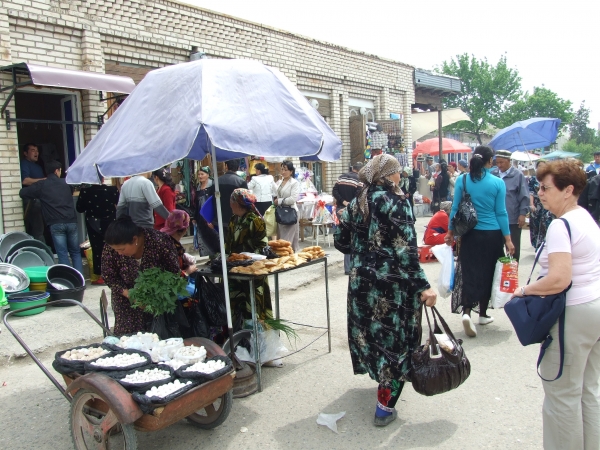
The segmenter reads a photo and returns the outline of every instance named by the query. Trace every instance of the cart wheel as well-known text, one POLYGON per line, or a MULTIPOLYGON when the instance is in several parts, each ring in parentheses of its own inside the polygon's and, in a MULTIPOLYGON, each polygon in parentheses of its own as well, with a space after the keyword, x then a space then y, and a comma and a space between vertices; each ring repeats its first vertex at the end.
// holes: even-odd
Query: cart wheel
POLYGON ((202 429, 212 429, 222 424, 227 418, 231 410, 233 401, 233 393, 231 390, 217 399, 211 404, 187 417, 187 420, 192 424, 202 429))
POLYGON ((115 450, 137 450, 137 438, 133 424, 121 424, 108 405, 101 397, 94 393, 80 388, 72 401, 70 415, 70 425, 73 442, 76 450, 98 449, 115 450))

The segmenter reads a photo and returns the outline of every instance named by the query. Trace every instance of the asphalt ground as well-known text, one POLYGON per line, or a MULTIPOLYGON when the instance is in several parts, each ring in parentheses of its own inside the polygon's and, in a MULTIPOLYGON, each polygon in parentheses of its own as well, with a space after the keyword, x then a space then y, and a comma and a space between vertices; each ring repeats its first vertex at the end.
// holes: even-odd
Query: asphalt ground
MULTIPOLYGON (((138 449, 195 449, 300 448, 304 449, 441 448, 449 449, 508 448, 539 449, 542 445, 541 425, 542 385, 535 371, 537 347, 521 347, 503 310, 491 311, 496 321, 484 327, 479 326, 477 339, 465 337, 459 315, 451 314, 449 299, 438 298, 438 308, 457 337, 464 340, 464 348, 472 366, 471 377, 456 390, 433 397, 423 397, 407 385, 398 404, 399 419, 384 429, 376 428, 372 423, 376 399, 376 383, 367 376, 353 376, 347 342, 346 319, 347 277, 343 274, 342 255, 332 247, 324 246, 329 255, 329 282, 332 336, 332 352, 328 354, 327 337, 323 336, 307 348, 284 359, 284 368, 263 368, 263 391, 243 399, 235 399, 231 413, 222 425, 211 431, 198 430, 184 421, 155 433, 138 433, 138 449), (319 413, 336 413, 344 410, 347 414, 338 423, 339 435, 315 422, 319 413)), ((69 427, 69 404, 24 352, 3 325, 0 337, 0 416, 2 420, 0 449, 72 449, 69 427)), ((56 351, 101 339, 101 331, 80 308, 50 308, 41 315, 13 319, 14 326, 49 368, 56 351)), ((293 322, 325 327, 325 283, 321 264, 281 274, 281 316, 293 322)), ((525 282, 534 259, 527 230, 523 230, 520 277, 525 282)), ((322 334, 322 330, 298 325, 299 341, 284 344, 291 350, 302 348, 322 334)), ((83 303, 97 313, 101 287, 89 287, 83 303)), ((435 262, 422 265, 430 281, 435 286, 441 264, 435 262)), ((429 217, 417 219, 417 231, 421 236, 429 217)))

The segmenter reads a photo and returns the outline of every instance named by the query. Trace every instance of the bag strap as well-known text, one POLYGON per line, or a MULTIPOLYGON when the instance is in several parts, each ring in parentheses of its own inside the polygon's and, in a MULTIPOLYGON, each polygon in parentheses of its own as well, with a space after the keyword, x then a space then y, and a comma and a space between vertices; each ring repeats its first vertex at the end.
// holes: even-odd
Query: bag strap
MULTIPOLYGON (((562 375, 564 364, 564 333, 566 313, 566 306, 561 313, 558 320, 559 342, 559 356, 560 354, 559 370, 557 376, 552 380, 543 378, 539 370, 543 358, 547 349, 553 341, 553 337, 549 334, 542 343, 537 362, 537 375, 543 380, 548 382, 558 380, 562 375)), ((558 218, 564 222, 568 232, 570 240, 572 239, 570 226, 567 220, 563 218, 558 218)), ((545 240, 535 258, 534 267, 538 260, 542 249, 545 243, 545 240)), ((567 290, 571 287, 571 283, 567 289, 567 290)))
MULTIPOLYGON (((532 269, 529 277, 527 282, 527 286, 529 284, 535 268, 540 257, 546 242, 546 240, 545 239, 540 247, 540 248, 536 254, 536 255, 532 269)), ((572 238, 570 226, 568 221, 562 217, 558 219, 562 221, 563 221, 568 232, 570 240, 572 238)))
POLYGON ((467 178, 467 174, 464 174, 463 177, 463 191, 465 195, 468 194, 466 186, 467 178))
POLYGON ((566 306, 562 312, 559 318, 558 324, 559 334, 559 350, 560 358, 559 371, 556 377, 551 380, 543 378, 539 370, 540 365, 543 358, 547 349, 553 341, 553 337, 549 334, 543 342, 541 346, 540 351, 537 362, 537 371, 538 375, 542 380, 547 381, 554 381, 562 376, 563 369, 564 363, 564 334, 566 311, 566 306))

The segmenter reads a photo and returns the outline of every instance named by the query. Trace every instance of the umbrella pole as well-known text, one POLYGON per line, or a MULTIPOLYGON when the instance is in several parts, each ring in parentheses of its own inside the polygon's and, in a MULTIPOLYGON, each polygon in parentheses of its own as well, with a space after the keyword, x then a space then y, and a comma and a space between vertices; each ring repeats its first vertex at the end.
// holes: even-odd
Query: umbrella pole
POLYGON ((230 297, 230 293, 228 284, 228 280, 224 238, 224 232, 222 220, 222 213, 220 200, 221 196, 218 178, 216 152, 215 148, 211 140, 210 144, 212 164, 213 168, 215 189, 215 202, 217 210, 220 252, 221 256, 224 290, 226 302, 226 308, 228 332, 230 345, 230 359, 234 362, 234 346, 230 297))
POLYGON ((530 155, 526 147, 520 134, 520 131, 518 131, 517 134, 518 134, 524 148, 524 150, 528 157, 530 164, 534 164, 533 163, 531 159, 530 155))
POLYGON ((442 110, 438 108, 438 129, 439 149, 439 162, 441 162, 443 158, 443 146, 442 125, 442 110))

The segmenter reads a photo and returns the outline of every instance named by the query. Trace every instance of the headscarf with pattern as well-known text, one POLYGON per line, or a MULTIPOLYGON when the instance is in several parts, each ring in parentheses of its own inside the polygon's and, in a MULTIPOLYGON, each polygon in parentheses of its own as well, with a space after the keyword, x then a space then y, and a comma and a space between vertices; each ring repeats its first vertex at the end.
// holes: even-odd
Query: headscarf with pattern
POLYGON ((375 157, 370 161, 360 171, 358 175, 360 180, 364 185, 361 189, 358 195, 358 206, 366 221, 369 209, 368 208, 367 195, 370 187, 374 185, 380 184, 384 186, 390 191, 398 195, 403 195, 401 189, 386 177, 395 173, 399 173, 402 168, 400 164, 396 158, 387 154, 382 154, 375 157))
POLYGON ((230 202, 236 203, 245 208, 254 211, 258 216, 262 217, 262 216, 256 207, 255 204, 257 200, 255 195, 249 190, 241 188, 238 188, 233 191, 230 198, 230 202))

